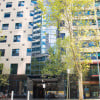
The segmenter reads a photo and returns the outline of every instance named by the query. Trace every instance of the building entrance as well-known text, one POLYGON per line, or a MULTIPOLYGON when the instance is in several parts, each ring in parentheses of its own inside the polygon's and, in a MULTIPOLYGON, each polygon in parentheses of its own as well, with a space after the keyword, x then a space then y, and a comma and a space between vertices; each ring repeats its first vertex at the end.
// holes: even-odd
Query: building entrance
POLYGON ((33 98, 44 98, 45 96, 45 92, 43 88, 42 84, 38 84, 38 82, 36 85, 36 82, 33 86, 33 98))

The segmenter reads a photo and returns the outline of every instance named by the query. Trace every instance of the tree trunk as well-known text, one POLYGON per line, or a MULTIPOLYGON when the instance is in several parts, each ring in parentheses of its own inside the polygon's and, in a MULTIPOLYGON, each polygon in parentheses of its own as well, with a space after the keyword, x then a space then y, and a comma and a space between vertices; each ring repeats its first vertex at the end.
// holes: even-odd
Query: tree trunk
POLYGON ((83 100, 83 79, 82 72, 79 72, 79 100, 83 100))

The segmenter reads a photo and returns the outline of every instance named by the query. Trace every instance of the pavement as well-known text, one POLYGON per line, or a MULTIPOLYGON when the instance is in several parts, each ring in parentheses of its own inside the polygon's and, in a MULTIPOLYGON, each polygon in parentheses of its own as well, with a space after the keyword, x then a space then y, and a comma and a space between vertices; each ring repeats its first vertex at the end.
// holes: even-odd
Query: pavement
MULTIPOLYGON (((66 99, 37 99, 31 98, 28 100, 68 100, 66 99)), ((27 98, 15 98, 12 100, 27 100, 27 98)), ((100 99, 83 99, 86 100, 100 100, 100 99)), ((9 99, 0 99, 1 100, 11 100, 11 98, 7 98, 9 99)), ((77 99, 68 99, 71 100, 79 100, 77 99)))

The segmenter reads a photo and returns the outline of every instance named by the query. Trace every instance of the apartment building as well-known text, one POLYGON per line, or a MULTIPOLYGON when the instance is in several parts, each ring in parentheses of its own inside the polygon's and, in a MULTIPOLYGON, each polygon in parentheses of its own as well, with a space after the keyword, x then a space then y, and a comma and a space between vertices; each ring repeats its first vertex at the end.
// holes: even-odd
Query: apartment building
POLYGON ((9 95, 13 89, 15 96, 26 96, 27 92, 27 90, 33 91, 33 79, 37 77, 37 79, 40 77, 41 73, 41 69, 43 65, 39 64, 37 66, 36 60, 42 62, 40 61, 45 61, 48 55, 48 49, 50 46, 54 46, 54 45, 56 41, 56 27, 50 26, 48 29, 46 26, 46 21, 43 17, 42 15, 42 11, 38 8, 36 0, 1 0, 0 3, 0 32, 1 30, 0 39, 1 37, 0 44, 0 50, 1 54, 0 63, 3 67, 2 74, 8 74, 9 76, 9 86, 5 87, 1 87, 1 91, 9 90, 8 91, 9 95))
POLYGON ((100 10, 99 11, 100 4, 100 0, 95 0, 93 5, 92 8, 88 8, 88 10, 84 10, 77 13, 76 11, 75 16, 81 16, 81 14, 84 18, 80 20, 80 21, 76 18, 74 16, 73 23, 73 37, 79 38, 78 37, 83 41, 82 46, 84 52, 80 52, 83 53, 81 54, 85 56, 87 60, 90 59, 91 59, 90 68, 90 70, 88 74, 83 82, 84 88, 84 97, 87 98, 95 98, 100 97, 100 71, 99 67, 100 69, 99 63, 100 65, 100 42, 99 35, 100 31, 99 26, 100 28, 99 22, 99 18, 100 14, 99 16, 100 10), (81 33, 79 36, 78 33, 79 30, 77 29, 82 26, 83 24, 84 28, 82 30, 81 28, 81 33), (86 27, 87 25, 88 31, 89 32, 85 32, 86 27), (96 14, 97 15, 96 18, 92 17, 96 14), (81 23, 82 20, 85 22, 81 23), (84 33, 85 35, 86 33, 85 37, 86 36, 84 39, 84 33), (79 26, 78 25, 77 23, 80 23, 79 26), (89 24, 86 24, 87 23, 89 24), (95 37, 97 38, 94 38, 95 37), (91 49, 92 48, 94 49, 91 49), (78 28, 77 27, 78 26, 78 28))
POLYGON ((27 68, 31 63, 31 50, 32 38, 33 20, 34 12, 34 8, 37 3, 36 4, 36 0, 1 0, 0 3, 0 32, 1 30, 0 38, 2 38, 0 41, 0 49, 1 55, 0 62, 3 66, 2 74, 8 74, 10 75, 9 84, 8 88, 9 88, 8 92, 12 92, 10 91, 14 90, 15 94, 20 95, 24 95, 26 92, 26 79, 27 68))
MULTIPOLYGON (((42 11, 38 8, 36 0, 1 0, 0 3, 0 39, 0 50, 1 54, 0 63, 3 67, 2 73, 4 74, 8 74, 10 75, 9 80, 9 86, 6 88, 10 94, 13 89, 15 95, 26 96, 27 92, 27 90, 34 91, 37 87, 37 92, 33 95, 35 95, 39 92, 40 88, 43 95, 44 93, 43 87, 41 88, 42 83, 41 72, 42 67, 41 62, 37 64, 37 60, 39 62, 44 61, 47 59, 48 55, 48 48, 55 45, 57 33, 57 28, 53 26, 47 27, 46 25, 46 21, 42 15, 42 11), (34 86, 38 83, 39 86, 34 86)), ((100 51, 98 48, 97 52, 91 53, 88 51, 93 63, 91 65, 91 72, 89 76, 88 80, 84 81, 84 91, 87 93, 84 95, 89 95, 86 97, 98 97, 99 95, 99 87, 98 89, 100 79, 98 73, 98 72, 100 61, 99 62, 100 56, 100 51)), ((49 90, 55 90, 56 92, 55 86, 58 90, 58 86, 62 85, 62 87, 59 87, 61 91, 66 97, 66 79, 64 84, 65 84, 63 87, 62 83, 58 84, 57 83, 57 79, 52 79, 50 80, 46 80, 46 82, 49 81, 47 85, 48 85, 48 92, 49 90), (57 84, 52 84, 49 82, 53 82, 57 84), (51 84, 52 85, 52 89, 51 88, 51 84)), ((97 20, 94 22, 91 17, 91 27, 93 27, 97 30, 99 31, 100 23, 100 0, 96 0, 95 3, 94 9, 97 9, 97 20)), ((73 36, 77 36, 76 24, 77 20, 76 19, 73 23, 73 36)), ((63 39, 66 34, 64 30, 61 30, 59 36, 63 39)), ((87 16, 92 16, 94 12, 91 13, 91 11, 89 11, 85 12, 86 17, 87 16)), ((90 43, 88 42, 90 41, 86 42, 89 47, 94 46, 94 42, 90 43)), ((63 20, 60 26, 60 27, 64 27, 65 24, 63 20)), ((87 45, 83 45, 84 48, 87 48, 87 45)), ((90 36, 93 35, 91 31, 90 32, 90 36)), ((72 86, 72 87, 73 89, 78 87, 72 86)), ((85 51, 84 55, 88 53, 86 52, 85 51)), ((2 86, 1 91, 4 89, 2 86)), ((76 91, 75 95, 78 94, 76 91)), ((40 95, 38 93, 37 97, 40 95)))

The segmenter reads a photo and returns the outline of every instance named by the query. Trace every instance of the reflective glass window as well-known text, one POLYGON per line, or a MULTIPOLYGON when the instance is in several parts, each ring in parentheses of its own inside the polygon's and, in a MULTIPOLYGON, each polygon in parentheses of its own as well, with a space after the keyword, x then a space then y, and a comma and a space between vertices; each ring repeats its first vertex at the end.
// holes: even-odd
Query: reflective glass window
POLYGON ((17 74, 18 64, 11 64, 10 74, 17 74))
POLYGON ((28 37, 28 41, 32 41, 32 34, 29 34, 28 37))
POLYGON ((31 10, 30 12, 30 16, 34 16, 34 10, 31 10))
POLYGON ((6 8, 12 7, 12 2, 7 2, 6 4, 6 8))
POLYGON ((28 28, 32 28, 33 26, 33 22, 29 22, 29 24, 28 28))
POLYGON ((0 49, 0 56, 4 56, 5 54, 5 49, 0 49))
POLYGON ((64 39, 65 35, 65 33, 60 33, 60 38, 64 39))
POLYGON ((3 66, 3 64, 0 64, 0 74, 2 74, 3 66))
POLYGON ((31 6, 34 6, 32 5, 37 4, 37 0, 31 0, 31 6))
POLYGON ((12 49, 12 56, 19 56, 19 49, 12 49))
POLYGON ((0 43, 5 43, 7 40, 7 36, 0 36, 0 43))
POLYGON ((26 64, 26 74, 30 74, 31 72, 31 64, 26 64))
POLYGON ((9 18, 10 16, 10 12, 8 12, 4 14, 4 18, 9 18))
POLYGON ((31 56, 31 48, 27 48, 27 56, 31 56))
POLYGON ((14 42, 20 42, 21 36, 19 35, 15 35, 13 41, 14 42))
POLYGON ((23 17, 23 11, 19 11, 18 13, 17 11, 17 17, 23 17))
POLYGON ((2 30, 8 30, 9 24, 2 24, 2 30))
POLYGON ((15 23, 15 29, 21 29, 22 27, 22 23, 15 23))
POLYGON ((18 6, 21 7, 19 6, 24 6, 25 1, 24 3, 24 1, 19 1, 18 6))

